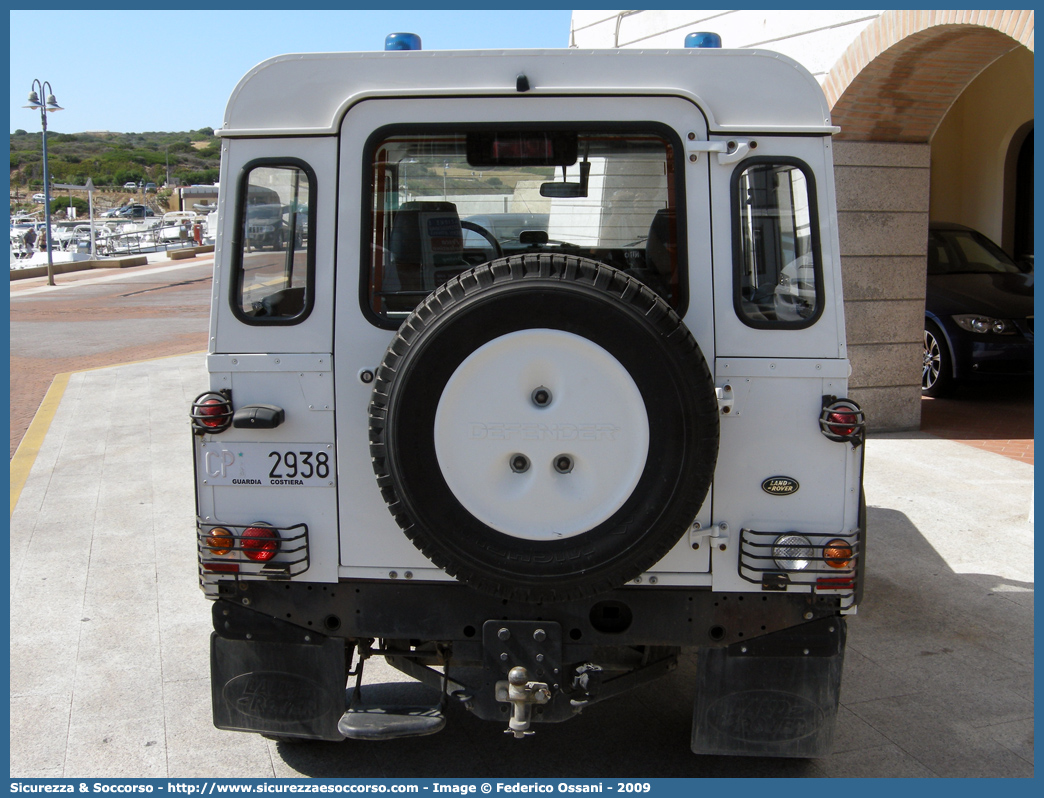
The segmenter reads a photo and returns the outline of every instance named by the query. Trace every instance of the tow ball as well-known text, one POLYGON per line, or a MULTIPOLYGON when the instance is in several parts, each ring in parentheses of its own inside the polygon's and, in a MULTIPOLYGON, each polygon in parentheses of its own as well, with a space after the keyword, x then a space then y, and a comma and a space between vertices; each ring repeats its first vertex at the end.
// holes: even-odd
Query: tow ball
POLYGON ((488 687, 482 692, 490 715, 504 717, 510 703, 512 712, 506 733, 520 739, 533 733, 527 730, 536 722, 564 719, 573 713, 568 704, 557 701, 561 688, 563 648, 561 625, 555 622, 544 620, 539 621, 498 619, 485 621, 483 625, 483 657, 485 669, 494 678, 491 702, 488 687), (556 704, 564 716, 552 718, 556 704))
POLYGON ((512 734, 518 740, 535 733, 529 730, 533 705, 544 705, 550 701, 551 691, 548 685, 542 682, 530 681, 526 667, 516 666, 509 671, 507 681, 498 681, 495 685, 496 701, 513 704, 513 708, 509 726, 505 733, 512 734))

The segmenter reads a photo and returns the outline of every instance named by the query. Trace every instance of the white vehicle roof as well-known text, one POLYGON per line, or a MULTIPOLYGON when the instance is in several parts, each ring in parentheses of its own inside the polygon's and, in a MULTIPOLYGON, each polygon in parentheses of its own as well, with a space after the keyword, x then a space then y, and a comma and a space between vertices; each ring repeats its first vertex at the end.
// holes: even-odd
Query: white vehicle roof
POLYGON ((830 126, 828 105, 821 88, 808 71, 792 59, 768 50, 692 49, 676 50, 571 50, 423 51, 294 54, 277 56, 258 65, 245 75, 230 97, 220 135, 230 137, 261 135, 320 135, 337 133, 343 115, 353 105, 367 98, 456 95, 517 96, 516 78, 524 73, 530 86, 525 96, 585 94, 614 94, 672 95, 688 98, 702 107, 711 133, 750 132, 830 133, 837 130, 830 126))

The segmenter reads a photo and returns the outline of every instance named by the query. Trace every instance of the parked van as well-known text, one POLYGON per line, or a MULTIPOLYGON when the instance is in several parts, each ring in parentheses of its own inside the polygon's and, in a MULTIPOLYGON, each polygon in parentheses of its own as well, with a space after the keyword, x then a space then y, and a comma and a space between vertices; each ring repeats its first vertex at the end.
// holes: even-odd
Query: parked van
POLYGON ((847 396, 848 376, 828 104, 812 75, 785 56, 754 49, 342 53, 280 56, 258 65, 235 87, 225 114, 207 388, 193 404, 199 582, 213 606, 211 670, 215 725, 281 739, 380 739, 435 733, 464 710, 522 737, 662 676, 695 653, 692 748, 696 753, 810 757, 828 753, 837 712, 848 616, 856 612, 864 582, 863 413, 847 396), (441 699, 426 707, 367 703, 366 666, 376 656, 434 689, 441 699), (274 209, 264 232, 257 208, 274 209))

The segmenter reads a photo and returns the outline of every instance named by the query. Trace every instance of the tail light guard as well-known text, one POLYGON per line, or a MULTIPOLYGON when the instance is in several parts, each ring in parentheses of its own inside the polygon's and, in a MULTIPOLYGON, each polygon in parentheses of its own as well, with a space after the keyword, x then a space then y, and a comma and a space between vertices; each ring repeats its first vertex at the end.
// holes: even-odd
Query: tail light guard
POLYGON ((301 575, 309 569, 309 532, 307 524, 299 523, 282 527, 260 522, 245 524, 232 524, 196 517, 199 582, 207 598, 216 598, 225 591, 222 585, 238 583, 243 577, 283 582, 301 575), (260 531, 271 535, 259 535, 260 531))

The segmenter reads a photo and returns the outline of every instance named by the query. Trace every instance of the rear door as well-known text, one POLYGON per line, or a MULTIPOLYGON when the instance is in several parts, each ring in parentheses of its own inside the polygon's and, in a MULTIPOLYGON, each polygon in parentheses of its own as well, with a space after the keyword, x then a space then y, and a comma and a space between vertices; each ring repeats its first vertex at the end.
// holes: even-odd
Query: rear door
MULTIPOLYGON (((233 426, 218 434, 194 437, 198 506, 203 528, 221 524, 239 536, 248 525, 261 524, 298 531, 283 534, 302 538, 283 545, 269 567, 293 564, 290 574, 314 581, 336 580, 337 542, 335 533, 337 464, 335 457, 332 371, 333 283, 336 141, 330 136, 286 139, 235 139, 223 145, 229 149, 223 161, 220 226, 213 291, 210 353, 207 359, 211 391, 230 391, 235 409, 263 405, 279 408, 281 421, 275 425, 233 426)), ((237 547, 219 558, 219 573, 260 574, 266 563, 249 561, 237 547)))
MULTIPOLYGON (((367 416, 372 376, 408 310, 443 280, 471 266, 517 252, 564 252, 595 258, 633 274, 666 298, 682 315, 708 359, 715 348, 707 159, 689 163, 684 142, 707 139, 705 118, 694 104, 674 97, 522 98, 365 100, 348 111, 341 130, 336 305, 338 309, 334 343, 341 575, 364 578, 448 578, 413 547, 391 516, 377 486, 370 460, 367 416), (544 134, 550 149, 559 134, 576 137, 577 155, 572 166, 533 166, 524 153, 534 146, 534 134, 544 134), (513 169, 475 153, 495 139, 498 147, 517 147, 520 163, 513 169), (513 143, 495 133, 521 132, 513 143), (390 266, 416 261, 410 272, 390 266), (409 219, 413 232, 402 232, 404 219, 409 219)), ((692 583, 692 573, 707 570, 708 556, 684 539, 662 564, 663 582, 692 583)))
MULTIPOLYGON (((827 566, 820 555, 824 544, 839 538, 855 546, 861 481, 861 448, 826 437, 819 422, 824 406, 846 397, 850 370, 846 349, 830 141, 829 136, 764 136, 734 138, 740 157, 711 159, 711 179, 716 198, 728 198, 729 212, 715 214, 717 333, 715 381, 726 401, 721 417, 721 453, 714 483, 715 522, 728 530, 713 547, 715 588, 724 590, 781 589, 764 583, 785 571, 791 590, 808 591, 810 585, 837 585, 850 577, 849 569, 827 566), (789 535, 808 542, 809 557, 789 559, 773 557, 775 543, 789 535), (781 564, 805 563, 801 568, 787 569, 781 564)), ((844 591, 815 587, 828 596, 844 591)))

